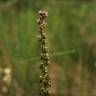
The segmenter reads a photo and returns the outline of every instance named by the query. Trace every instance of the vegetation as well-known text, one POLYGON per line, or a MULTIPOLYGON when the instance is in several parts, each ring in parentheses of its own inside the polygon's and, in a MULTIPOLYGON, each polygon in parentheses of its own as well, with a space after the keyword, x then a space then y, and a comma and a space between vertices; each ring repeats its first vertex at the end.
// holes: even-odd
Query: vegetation
MULTIPOLYGON (((58 0, 60 1, 54 0, 4 0, 0 0, 0 86, 2 85, 2 73, 6 68, 4 65, 8 66, 8 70, 11 69, 9 73, 12 75, 11 84, 7 94, 9 96, 38 96, 39 92, 38 86, 38 67, 40 63, 39 57, 40 51, 40 47, 37 38, 36 38, 38 34, 38 27, 36 23, 36 21, 38 17, 38 10, 43 9, 48 10, 49 16, 47 20, 48 24, 46 29, 48 37, 48 42, 47 42, 50 50, 49 54, 51 59, 51 63, 48 70, 51 80, 52 84, 50 89, 52 93, 53 96, 96 96, 96 91, 95 93, 96 85, 96 50, 96 27, 95 29, 96 21, 96 5, 95 0, 58 0)), ((1 90, 2 92, 2 88, 0 87, 0 96, 3 96, 1 90)))

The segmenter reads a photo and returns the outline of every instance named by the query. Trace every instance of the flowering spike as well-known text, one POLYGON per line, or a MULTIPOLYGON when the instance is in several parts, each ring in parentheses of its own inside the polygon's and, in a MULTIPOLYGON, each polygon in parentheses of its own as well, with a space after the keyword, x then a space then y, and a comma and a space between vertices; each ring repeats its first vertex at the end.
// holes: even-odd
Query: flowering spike
POLYGON ((40 96, 50 96, 49 92, 50 94, 49 90, 50 84, 50 79, 48 73, 49 58, 49 56, 48 51, 49 53, 48 49, 46 39, 45 27, 47 23, 46 24, 45 20, 48 15, 48 12, 44 10, 40 10, 38 13, 40 17, 37 21, 38 24, 40 28, 40 32, 38 33, 40 33, 38 37, 39 40, 41 45, 41 49, 42 51, 40 55, 42 63, 41 61, 41 63, 39 69, 40 67, 41 73, 39 80, 40 78, 39 82, 40 80, 40 96))

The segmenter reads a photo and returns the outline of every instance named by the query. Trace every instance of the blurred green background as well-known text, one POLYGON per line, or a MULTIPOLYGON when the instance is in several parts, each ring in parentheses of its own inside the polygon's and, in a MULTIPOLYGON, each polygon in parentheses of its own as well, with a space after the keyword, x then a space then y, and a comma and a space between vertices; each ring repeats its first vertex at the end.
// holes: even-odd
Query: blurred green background
POLYGON ((49 74, 51 78, 52 84, 52 86, 50 90, 52 91, 52 96, 96 96, 96 91, 95 93, 96 87, 96 33, 96 5, 95 0, 85 0, 87 1, 81 0, 83 1, 77 0, 79 1, 73 0, 38 0, 0 0, 0 61, 1 65, 0 66, 4 63, 9 64, 12 66, 12 75, 14 88, 12 88, 12 94, 15 94, 13 95, 7 95, 10 96, 39 96, 39 86, 38 82, 39 78, 38 73, 39 57, 38 59, 40 52, 40 45, 37 38, 39 32, 39 28, 36 21, 39 18, 38 13, 39 10, 44 9, 48 10, 49 15, 46 21, 48 24, 46 30, 48 37, 48 46, 50 50, 51 60, 50 58, 51 63, 49 66, 49 74))

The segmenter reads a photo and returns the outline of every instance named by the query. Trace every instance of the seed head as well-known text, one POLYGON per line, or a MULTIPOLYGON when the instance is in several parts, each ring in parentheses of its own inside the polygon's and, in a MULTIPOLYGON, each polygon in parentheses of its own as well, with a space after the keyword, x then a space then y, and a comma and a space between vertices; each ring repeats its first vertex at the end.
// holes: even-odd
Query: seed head
POLYGON ((42 51, 40 55, 42 63, 41 62, 39 69, 40 67, 41 73, 41 74, 39 78, 40 80, 39 81, 41 85, 40 94, 40 96, 49 96, 49 89, 48 91, 50 84, 50 79, 48 73, 48 64, 50 63, 49 60, 49 56, 48 52, 49 52, 47 45, 46 34, 45 29, 47 22, 46 24, 45 19, 48 15, 48 12, 45 10, 41 10, 37 13, 39 13, 40 17, 37 21, 38 24, 40 29, 40 33, 39 31, 40 35, 39 34, 38 38, 41 44, 41 50, 42 48, 41 52, 42 51))

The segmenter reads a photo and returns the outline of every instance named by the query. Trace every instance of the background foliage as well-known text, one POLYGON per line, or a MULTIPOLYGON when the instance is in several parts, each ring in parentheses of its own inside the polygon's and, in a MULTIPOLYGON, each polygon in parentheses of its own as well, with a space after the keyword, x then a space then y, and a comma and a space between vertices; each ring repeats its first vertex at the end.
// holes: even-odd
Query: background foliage
POLYGON ((96 91, 95 93, 96 86, 95 82, 96 78, 95 74, 96 72, 96 32, 96 17, 96 5, 95 0, 77 0, 66 0, 32 0, 0 0, 0 55, 0 63, 4 64, 4 62, 8 63, 12 66, 13 76, 13 80, 14 80, 16 84, 12 84, 16 86, 15 90, 13 90, 13 93, 17 96, 16 92, 22 96, 24 93, 24 96, 38 96, 39 92, 38 91, 38 67, 39 61, 38 57, 40 52, 39 44, 37 39, 38 33, 38 27, 36 23, 36 21, 38 17, 38 10, 43 9, 47 9, 49 13, 49 16, 47 20, 48 24, 46 29, 48 37, 48 44, 50 51, 51 59, 51 63, 49 67, 49 73, 52 79, 52 86, 51 90, 52 90, 54 96, 96 96, 96 91), (3 47, 3 51, 2 49, 1 47, 3 47), (3 56, 4 54, 5 58, 3 56))

